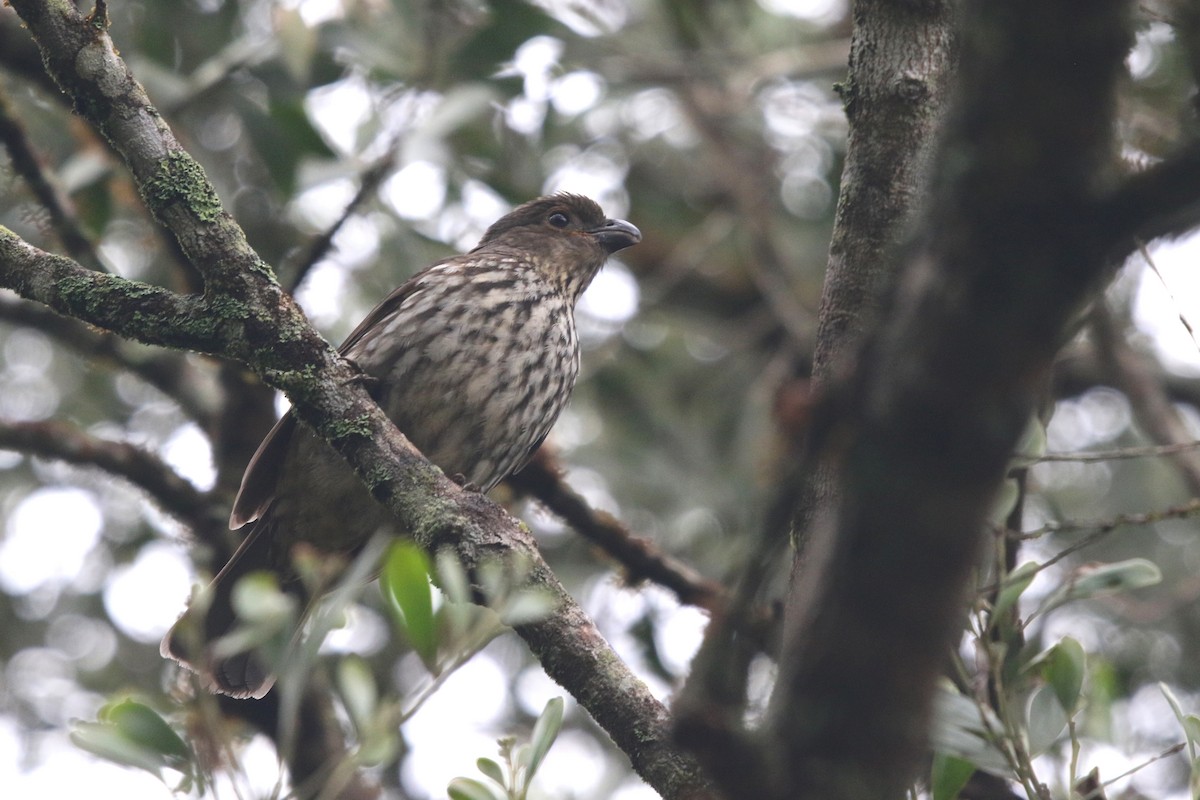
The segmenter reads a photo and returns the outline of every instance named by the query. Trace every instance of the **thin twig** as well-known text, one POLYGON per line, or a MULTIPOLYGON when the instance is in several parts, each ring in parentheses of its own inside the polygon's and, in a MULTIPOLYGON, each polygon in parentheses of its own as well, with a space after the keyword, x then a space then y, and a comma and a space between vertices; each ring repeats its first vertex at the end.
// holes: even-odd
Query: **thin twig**
POLYGON ((311 270, 330 250, 334 238, 344 225, 375 192, 395 164, 396 150, 395 146, 390 146, 385 155, 376 161, 362 173, 358 190, 335 222, 326 230, 311 241, 298 261, 295 271, 287 280, 288 291, 294 294, 311 270))
POLYGON ((1068 462, 1089 463, 1165 456, 1200 449, 1200 440, 1163 445, 1135 446, 1097 451, 1048 453, 1038 456, 1016 456, 1021 460, 1027 460, 1029 464, 1048 462, 1068 462))
POLYGON ((1010 530, 1005 532, 1009 537, 1024 541, 1036 539, 1053 533, 1074 532, 1089 530, 1106 533, 1125 525, 1147 525, 1171 519, 1188 518, 1200 512, 1200 498, 1194 498, 1185 503, 1155 511, 1119 514, 1107 519, 1087 521, 1071 520, 1052 522, 1028 531, 1018 531, 1010 530))
MULTIPOLYGON (((1104 782, 1101 786, 1106 787, 1162 759, 1180 752, 1187 746, 1187 742, 1179 742, 1158 754, 1114 777, 1104 782)), ((1086 797, 1081 800, 1088 800, 1086 797)))
POLYGON ((36 199, 48 212, 51 224, 68 253, 83 265, 96 270, 107 271, 91 238, 84 230, 70 198, 62 190, 45 165, 29 137, 25 127, 18 118, 6 91, 0 85, 0 141, 6 149, 14 169, 24 179, 36 199))
MULTIPOLYGON (((1162 386, 1154 377, 1153 371, 1146 366, 1145 359, 1131 348, 1117 331, 1111 314, 1103 303, 1098 303, 1092 311, 1092 327, 1099 357, 1110 371, 1116 384, 1128 398, 1135 417, 1148 434, 1161 445, 1176 445, 1193 442, 1194 438, 1178 411, 1171 403, 1162 386)), ((1194 495, 1200 493, 1200 457, 1190 450, 1182 450, 1173 454, 1173 460, 1194 495)))

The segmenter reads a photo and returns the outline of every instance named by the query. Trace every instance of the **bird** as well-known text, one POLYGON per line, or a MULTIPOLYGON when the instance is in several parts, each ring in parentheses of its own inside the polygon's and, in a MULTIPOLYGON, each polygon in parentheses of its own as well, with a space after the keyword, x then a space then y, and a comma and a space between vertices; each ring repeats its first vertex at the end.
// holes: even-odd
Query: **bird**
MULTIPOLYGON (((609 256, 642 240, 640 230, 628 221, 606 217, 599 204, 583 195, 558 193, 523 203, 491 225, 470 252, 434 263, 410 278, 375 307, 338 348, 341 355, 357 365, 378 405, 427 459, 466 486, 485 492, 524 466, 544 440, 569 398, 578 375, 580 355, 574 316, 575 305, 609 256)), ((310 599, 291 558, 300 545, 324 554, 354 556, 380 528, 396 528, 390 512, 377 502, 337 452, 288 412, 275 424, 249 462, 231 511, 230 528, 247 530, 239 546, 198 602, 193 602, 163 639, 160 652, 196 673, 205 690, 238 698, 263 698, 275 682, 271 669, 254 649, 231 653, 231 633, 239 626, 232 593, 240 578, 263 570, 273 573, 281 589, 305 608, 310 599)))

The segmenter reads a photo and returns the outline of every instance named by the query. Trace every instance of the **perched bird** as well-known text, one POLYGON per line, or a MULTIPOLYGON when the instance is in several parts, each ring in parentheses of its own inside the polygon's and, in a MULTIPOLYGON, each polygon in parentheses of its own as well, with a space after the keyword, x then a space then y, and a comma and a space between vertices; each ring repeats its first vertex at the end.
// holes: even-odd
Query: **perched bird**
MULTIPOLYGON (((610 254, 641 241, 639 229, 625 221, 606 218, 598 204, 582 195, 558 194, 526 202, 493 224, 470 253, 440 261, 412 277, 369 313, 342 345, 339 351, 362 369, 380 406, 419 450, 446 473, 485 492, 524 465, 545 438, 571 394, 580 363, 573 307, 610 254)), ((162 653, 194 669, 209 690, 238 697, 263 697, 275 680, 254 651, 233 653, 215 643, 237 626, 231 593, 238 579, 262 569, 274 573, 284 591, 306 602, 304 587, 292 563, 293 547, 303 542, 323 552, 351 556, 378 530, 394 523, 336 452, 287 413, 271 430, 248 465, 230 517, 231 529, 252 524, 241 545, 209 587, 206 608, 191 607, 163 640, 162 653)))

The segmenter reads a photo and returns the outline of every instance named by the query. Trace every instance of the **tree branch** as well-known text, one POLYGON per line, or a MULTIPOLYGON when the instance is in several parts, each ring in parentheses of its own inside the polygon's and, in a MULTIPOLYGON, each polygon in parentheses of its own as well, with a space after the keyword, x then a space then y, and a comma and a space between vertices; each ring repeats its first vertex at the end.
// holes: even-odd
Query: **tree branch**
POLYGON ((727 591, 718 583, 701 575, 689 567, 657 549, 651 542, 636 536, 610 515, 595 510, 563 480, 559 466, 543 446, 529 464, 507 480, 516 489, 530 494, 577 531, 622 565, 629 583, 649 580, 674 592, 681 603, 713 610, 724 605, 727 591))
POLYGON ((162 508, 186 523, 194 525, 205 519, 216 520, 222 517, 212 499, 181 477, 156 455, 132 444, 98 438, 66 422, 51 420, 35 422, 0 422, 0 447, 85 466, 94 466, 125 479, 147 492, 162 508))
POLYGON ((1180 235, 1200 224, 1200 142, 1193 142, 1171 157, 1125 179, 1108 195, 1097 206, 1098 229, 1103 231, 1117 244, 1131 253, 1137 243, 1164 236, 1180 235))
POLYGON ((7 92, 0 85, 0 138, 8 152, 14 168, 25 180, 35 197, 48 211, 51 223, 64 247, 71 256, 91 269, 104 270, 103 264, 93 241, 82 229, 70 199, 58 186, 44 166, 28 136, 24 127, 16 116, 7 92))
MULTIPOLYGON (((1128 398, 1136 420, 1155 442, 1161 445, 1178 445, 1192 443, 1195 438, 1142 357, 1124 339, 1116 329, 1111 314, 1102 302, 1098 302, 1092 312, 1091 321, 1099 357, 1112 376, 1114 382, 1128 398)), ((1200 454, 1188 448, 1169 453, 1193 496, 1200 496, 1200 454)))
MULTIPOLYGON (((813 366, 814 390, 820 395, 833 380, 837 366, 875 316, 893 265, 885 256, 901 238, 926 185, 926 170, 947 95, 954 48, 951 5, 943 2, 895 3, 858 0, 851 11, 854 19, 848 79, 841 90, 850 127, 835 224, 820 309, 813 366)), ((759 555, 748 564, 731 613, 713 619, 694 670, 676 705, 681 733, 688 741, 709 738, 723 727, 740 725, 745 701, 743 690, 750 658, 741 628, 745 621, 738 609, 747 609, 760 581, 751 578, 767 574, 766 554, 773 543, 765 542, 759 555)), ((775 731, 755 739, 761 747, 752 760, 736 729, 727 731, 700 751, 724 790, 731 796, 770 796, 772 761, 787 761, 797 750, 775 731)), ((780 494, 789 498, 798 538, 807 527, 816 507, 832 501, 832 485, 816 464, 801 458, 785 473, 780 494)), ((793 577, 793 588, 812 578, 793 577)))
POLYGON ((296 264, 294 271, 287 278, 286 283, 291 294, 297 290, 312 269, 332 248, 333 239, 351 217, 373 196, 394 166, 397 150, 397 146, 389 146, 385 155, 367 168, 360 176, 358 189, 337 220, 326 230, 311 240, 296 264))
POLYGON ((68 258, 46 252, 24 241, 9 229, 0 225, 0 286, 14 290, 24 298, 42 303, 57 311, 129 338, 150 344, 209 353, 225 352, 240 355, 245 349, 243 341, 225 326, 221 317, 244 314, 247 309, 192 296, 182 296, 152 285, 86 269, 68 258))
POLYGON ((176 401, 193 420, 205 426, 213 411, 211 397, 213 390, 207 385, 212 379, 180 353, 171 351, 150 352, 115 335, 30 302, 7 297, 0 297, 0 320, 33 328, 55 339, 87 359, 110 364, 130 372, 176 401))

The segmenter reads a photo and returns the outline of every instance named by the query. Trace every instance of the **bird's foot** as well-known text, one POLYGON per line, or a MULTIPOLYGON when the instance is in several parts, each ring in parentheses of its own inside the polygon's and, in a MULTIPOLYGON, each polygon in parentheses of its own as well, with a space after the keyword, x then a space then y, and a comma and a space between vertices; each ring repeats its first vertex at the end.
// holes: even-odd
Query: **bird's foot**
POLYGON ((461 473, 457 473, 449 477, 464 490, 477 493, 482 493, 481 487, 469 481, 465 475, 461 473))
POLYGON ((366 372, 354 359, 347 357, 343 357, 344 361, 349 364, 356 374, 347 381, 348 384, 359 384, 364 386, 369 392, 373 392, 380 384, 380 378, 366 372))

